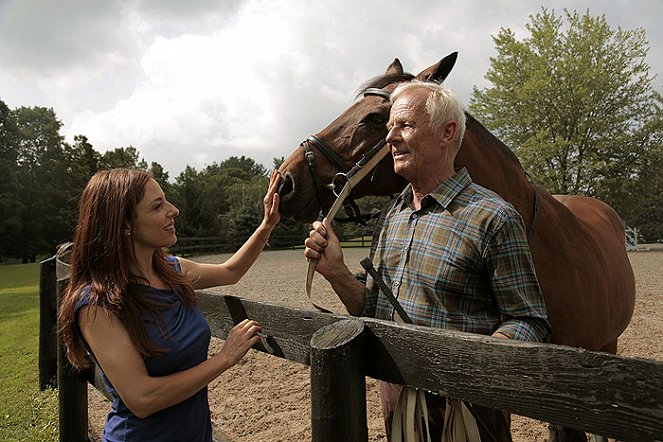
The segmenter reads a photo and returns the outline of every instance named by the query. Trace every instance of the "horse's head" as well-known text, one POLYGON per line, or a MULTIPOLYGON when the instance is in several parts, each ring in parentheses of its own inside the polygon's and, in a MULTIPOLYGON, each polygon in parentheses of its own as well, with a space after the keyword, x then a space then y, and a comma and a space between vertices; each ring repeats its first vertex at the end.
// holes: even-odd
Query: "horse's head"
MULTIPOLYGON (((314 221, 321 210, 327 211, 335 198, 331 188, 335 175, 340 172, 345 172, 360 160, 363 155, 386 137, 390 108, 389 95, 399 83, 414 79, 442 82, 454 66, 457 56, 455 52, 415 76, 404 72, 400 62, 397 58, 389 65, 384 75, 374 78, 361 87, 356 101, 322 131, 303 142, 285 161, 279 169, 283 177, 283 182, 279 191, 281 198, 281 214, 286 217, 306 222, 314 221)), ((358 198, 368 195, 389 195, 400 191, 405 185, 404 179, 394 173, 392 156, 388 155, 354 190, 354 196, 358 198)))

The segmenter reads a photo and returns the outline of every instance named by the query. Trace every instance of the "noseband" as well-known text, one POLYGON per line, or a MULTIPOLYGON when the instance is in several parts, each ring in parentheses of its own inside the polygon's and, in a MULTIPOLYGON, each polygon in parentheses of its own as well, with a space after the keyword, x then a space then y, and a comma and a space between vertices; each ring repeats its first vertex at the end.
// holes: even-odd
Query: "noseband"
MULTIPOLYGON (((335 192, 335 183, 338 178, 345 179, 350 169, 339 156, 336 151, 320 138, 315 135, 311 135, 299 145, 303 147, 305 160, 311 172, 316 190, 316 197, 324 215, 328 214, 329 208, 324 205, 324 192, 330 190, 335 192), (312 145, 339 171, 330 184, 324 184, 315 167, 315 156, 312 145)), ((344 201, 343 206, 348 218, 344 219, 338 217, 336 221, 347 222, 354 222, 358 224, 366 225, 366 221, 374 217, 374 215, 362 215, 359 208, 351 196, 344 201)), ((369 88, 364 91, 363 96, 379 96, 389 100, 391 94, 377 88, 369 88)), ((384 145, 385 141, 383 140, 374 147, 368 152, 374 152, 384 145)))

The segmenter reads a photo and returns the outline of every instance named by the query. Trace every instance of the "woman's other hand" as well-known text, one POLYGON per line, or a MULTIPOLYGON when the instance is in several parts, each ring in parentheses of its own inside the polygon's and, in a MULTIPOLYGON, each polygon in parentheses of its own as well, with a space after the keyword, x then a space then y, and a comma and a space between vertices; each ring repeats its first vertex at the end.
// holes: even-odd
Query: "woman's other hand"
POLYGON ((235 365, 241 360, 251 347, 261 339, 257 333, 261 331, 260 324, 253 320, 245 319, 234 327, 230 331, 221 350, 217 356, 225 359, 229 367, 235 365))

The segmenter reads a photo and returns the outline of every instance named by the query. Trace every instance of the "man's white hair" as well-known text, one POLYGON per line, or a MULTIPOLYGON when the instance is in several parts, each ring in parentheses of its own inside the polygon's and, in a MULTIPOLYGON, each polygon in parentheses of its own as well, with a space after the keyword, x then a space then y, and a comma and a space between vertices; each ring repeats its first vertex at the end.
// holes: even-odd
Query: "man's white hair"
POLYGON ((415 89, 425 89, 429 91, 428 97, 426 101, 425 108, 429 116, 431 128, 436 131, 446 122, 452 120, 457 122, 457 128, 456 141, 459 149, 465 130, 466 122, 466 118, 463 105, 455 93, 441 84, 433 82, 427 82, 416 80, 399 84, 392 93, 390 99, 392 104, 401 95, 407 91, 415 89))

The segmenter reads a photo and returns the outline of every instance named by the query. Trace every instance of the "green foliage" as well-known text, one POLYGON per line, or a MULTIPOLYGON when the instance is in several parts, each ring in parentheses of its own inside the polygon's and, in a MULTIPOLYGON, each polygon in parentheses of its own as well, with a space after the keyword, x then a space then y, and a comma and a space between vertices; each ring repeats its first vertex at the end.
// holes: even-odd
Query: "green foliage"
POLYGON ((16 233, 20 250, 12 250, 13 254, 22 258, 24 262, 34 262, 38 254, 49 246, 50 241, 56 242, 68 236, 67 227, 68 223, 67 202, 68 197, 63 187, 67 173, 60 167, 66 160, 62 137, 59 133, 61 125, 53 110, 41 107, 20 107, 14 111, 19 132, 19 139, 16 147, 19 195, 22 205, 20 213, 21 227, 16 233))
POLYGON ((625 196, 624 200, 633 205, 628 211, 631 215, 627 221, 630 225, 637 226, 640 242, 663 243, 663 173, 663 142, 659 141, 658 147, 647 156, 647 162, 643 164, 641 173, 635 185, 636 189, 625 196))
POLYGON ((497 52, 485 77, 493 84, 485 90, 474 89, 469 110, 516 152, 527 171, 541 184, 553 193, 588 195, 602 199, 613 205, 628 222, 636 221, 638 208, 633 204, 647 189, 644 183, 653 179, 648 168, 656 161, 650 157, 660 145, 661 117, 661 96, 652 89, 652 76, 645 59, 649 46, 643 29, 627 30, 611 29, 604 16, 594 17, 566 11, 563 17, 543 8, 526 26, 531 36, 519 41, 511 29, 501 29, 494 38, 497 52))
POLYGON ((231 157, 220 163, 214 163, 207 166, 200 172, 189 166, 176 178, 170 198, 180 211, 180 215, 177 221, 180 236, 216 237, 230 244, 241 244, 255 229, 263 218, 263 205, 262 201, 268 185, 265 168, 249 158, 243 157, 231 157))
POLYGON ((21 213, 23 209, 23 203, 17 196, 20 188, 19 175, 17 170, 18 152, 17 148, 20 137, 16 115, 6 106, 4 102, 0 101, 0 212, 2 216, 0 223, 0 256, 9 252, 16 253, 20 248, 21 243, 17 233, 21 228, 21 213))
MULTIPOLYGON (((141 157, 135 147, 118 148, 100 155, 83 135, 75 135, 73 144, 66 143, 60 134, 61 124, 52 109, 40 107, 20 107, 12 111, 0 100, 0 210, 3 215, 0 219, 0 260, 18 258, 25 262, 33 262, 40 256, 52 254, 58 244, 71 239, 77 216, 77 208, 80 195, 89 178, 100 169, 118 167, 129 167, 147 170, 147 164, 141 157)), ((152 163, 150 169, 165 191, 169 191, 168 175, 158 163, 152 163)))
POLYGON ((156 162, 152 162, 150 166, 149 171, 160 186, 166 195, 170 194, 172 189, 172 185, 169 181, 169 173, 163 169, 163 168, 160 164, 156 162))
POLYGON ((39 391, 38 370, 39 292, 39 264, 7 265, 0 266, 0 354, 0 441, 54 441, 58 440, 57 411, 57 392, 51 390, 43 392, 39 391))
POLYGON ((138 150, 132 146, 129 146, 125 148, 118 148, 105 152, 102 156, 100 162, 100 170, 118 168, 135 168, 143 170, 148 170, 147 163, 142 159, 140 157, 138 150))
POLYGON ((285 157, 282 156, 278 158, 273 158, 273 169, 279 169, 281 166, 285 161, 285 157))

